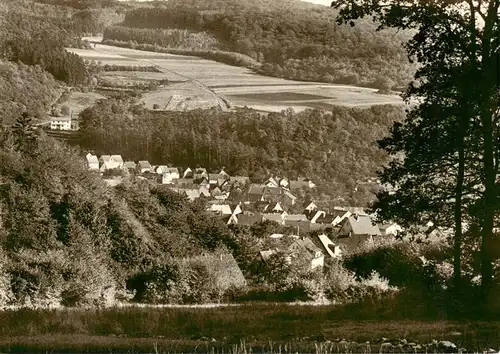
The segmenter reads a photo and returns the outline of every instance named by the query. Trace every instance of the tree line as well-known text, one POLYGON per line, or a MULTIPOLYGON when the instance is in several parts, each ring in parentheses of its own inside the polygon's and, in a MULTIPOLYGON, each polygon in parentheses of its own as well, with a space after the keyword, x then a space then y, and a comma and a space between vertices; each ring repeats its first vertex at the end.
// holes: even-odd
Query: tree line
POLYGON ((377 169, 385 162, 385 155, 373 143, 385 135, 392 122, 403 119, 404 113, 403 108, 392 106, 374 106, 366 109, 334 107, 332 112, 310 110, 297 114, 290 110, 264 116, 252 110, 243 109, 233 112, 221 112, 216 109, 185 112, 151 112, 138 105, 125 101, 107 100, 81 112, 81 146, 101 154, 119 153, 126 159, 139 160, 146 159, 155 164, 169 163, 181 167, 203 166, 209 169, 219 169, 223 167, 232 175, 244 175, 262 179, 269 173, 277 173, 290 178, 301 176, 313 178, 322 185, 326 194, 341 196, 350 200, 357 180, 376 175, 377 169))

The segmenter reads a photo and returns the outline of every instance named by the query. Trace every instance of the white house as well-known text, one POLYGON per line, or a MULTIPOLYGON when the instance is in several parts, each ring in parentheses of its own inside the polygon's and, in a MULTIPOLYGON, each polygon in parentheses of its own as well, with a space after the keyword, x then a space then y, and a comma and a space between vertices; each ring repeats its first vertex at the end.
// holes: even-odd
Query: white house
POLYGON ((87 165, 89 170, 99 170, 99 161, 96 155, 95 155, 88 153, 86 156, 87 165))
POLYGON ((320 234, 322 235, 318 235, 318 238, 326 252, 331 258, 335 258, 337 259, 341 258, 342 254, 342 252, 339 246, 332 242, 330 238, 325 234, 320 234))
POLYGON ((386 224, 378 225, 378 227, 380 231, 383 236, 389 235, 393 235, 395 236, 400 232, 402 231, 402 227, 399 225, 395 223, 390 223, 386 224))
POLYGON ((76 131, 79 130, 79 121, 70 117, 53 117, 50 121, 50 129, 53 130, 76 131))

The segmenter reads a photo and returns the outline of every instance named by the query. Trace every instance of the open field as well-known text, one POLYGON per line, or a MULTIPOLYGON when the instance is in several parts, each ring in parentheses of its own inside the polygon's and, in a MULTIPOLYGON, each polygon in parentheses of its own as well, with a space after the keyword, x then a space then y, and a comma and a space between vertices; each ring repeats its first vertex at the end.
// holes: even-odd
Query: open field
POLYGON ((82 111, 86 108, 93 106, 98 100, 102 99, 106 99, 106 97, 100 94, 93 92, 71 92, 68 99, 58 105, 61 106, 68 106, 73 116, 76 116, 82 111))
POLYGON ((449 341, 455 344, 457 349, 463 347, 469 352, 500 347, 500 321, 474 321, 461 322, 441 320, 388 320, 364 317, 353 308, 347 311, 331 306, 295 306, 271 304, 255 304, 236 307, 214 308, 136 308, 41 310, 0 311, 0 349, 4 352, 24 351, 79 352, 107 352, 111 351, 158 352, 242 352, 251 348, 255 352, 366 352, 392 352, 405 353, 443 352, 428 344, 434 341, 449 341), (239 350, 235 351, 235 346, 239 346, 239 350), (322 345, 324 350, 317 350, 322 345))
MULTIPOLYGON (((103 64, 117 64, 122 65, 149 66, 153 65, 159 68, 163 73, 155 73, 154 77, 160 79, 161 75, 166 79, 177 82, 184 81, 193 81, 204 86, 214 93, 228 99, 232 106, 241 107, 245 106, 264 111, 279 111, 291 107, 297 111, 312 108, 330 109, 331 105, 356 106, 367 106, 379 104, 402 104, 401 97, 394 95, 381 95, 376 93, 377 90, 344 85, 335 85, 320 83, 295 81, 258 75, 246 68, 228 65, 196 57, 143 51, 100 44, 96 44, 95 50, 69 49, 86 59, 93 59, 98 58, 103 64)), ((165 87, 161 94, 150 95, 144 99, 148 107, 155 103, 164 107, 171 97, 177 95, 177 87, 165 87), (162 98, 153 103, 153 97, 162 98)), ((204 96, 207 92, 198 85, 192 85, 192 93, 183 93, 184 99, 192 101, 204 96)), ((104 75, 109 78, 115 75, 122 80, 124 75, 120 72, 116 73, 111 72, 104 75)), ((149 73, 137 73, 132 74, 136 80, 138 76, 151 77, 149 73)))
POLYGON ((154 105, 158 105, 158 110, 181 111, 186 111, 198 109, 208 109, 212 107, 219 107, 225 111, 229 108, 223 100, 216 94, 199 84, 193 81, 173 84, 163 88, 147 93, 143 95, 143 101, 148 109, 153 109, 154 105))

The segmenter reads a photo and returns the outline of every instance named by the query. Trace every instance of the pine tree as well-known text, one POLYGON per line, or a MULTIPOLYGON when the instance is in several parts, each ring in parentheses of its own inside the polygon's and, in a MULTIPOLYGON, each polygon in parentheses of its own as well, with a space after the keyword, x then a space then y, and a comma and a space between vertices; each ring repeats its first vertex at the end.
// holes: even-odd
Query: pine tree
POLYGON ((36 149, 38 142, 38 137, 36 133, 33 125, 32 118, 26 111, 16 121, 16 122, 12 128, 14 139, 15 146, 18 151, 24 154, 30 154, 36 151, 36 149))

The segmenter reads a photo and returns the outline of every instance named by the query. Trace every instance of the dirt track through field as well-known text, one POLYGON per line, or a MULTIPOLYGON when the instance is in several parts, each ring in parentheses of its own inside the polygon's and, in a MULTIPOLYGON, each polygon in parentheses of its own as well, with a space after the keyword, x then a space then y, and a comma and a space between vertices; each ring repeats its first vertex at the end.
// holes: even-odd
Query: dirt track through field
MULTIPOLYGON (((331 109, 333 105, 359 107, 383 104, 403 104, 402 99, 395 95, 381 95, 374 89, 343 85, 337 85, 313 82, 303 82, 259 75, 246 68, 233 66, 196 57, 144 51, 95 43, 94 50, 71 50, 87 59, 97 58, 104 64, 128 65, 129 62, 139 66, 155 66, 164 73, 167 80, 179 83, 183 82, 190 85, 183 86, 181 93, 175 85, 165 87, 144 96, 143 99, 149 109, 154 106, 167 107, 171 101, 180 101, 179 109, 186 109, 207 108, 211 106, 219 106, 224 110, 228 110, 230 106, 254 108, 261 111, 278 112, 290 107, 297 111, 301 111, 308 108, 331 109)), ((92 38, 97 43, 100 38, 92 38)))

